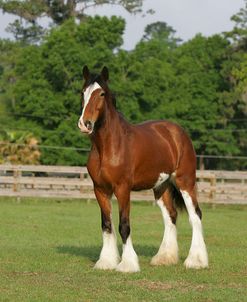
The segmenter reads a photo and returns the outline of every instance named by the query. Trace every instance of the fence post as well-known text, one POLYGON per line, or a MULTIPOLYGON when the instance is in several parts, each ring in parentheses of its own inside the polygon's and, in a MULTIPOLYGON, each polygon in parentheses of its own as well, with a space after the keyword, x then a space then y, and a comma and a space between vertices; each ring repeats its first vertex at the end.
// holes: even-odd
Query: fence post
MULTIPOLYGON (((21 187, 19 186, 21 186, 20 181, 22 174, 21 170, 18 169, 18 166, 16 166, 13 172, 14 180, 13 187, 13 191, 16 192, 20 192, 21 187)), ((17 200, 19 203, 20 199, 20 196, 17 195, 17 200)))
MULTIPOLYGON (((82 182, 84 178, 84 175, 81 171, 80 173, 80 181, 82 182)), ((81 184, 80 188, 80 192, 82 195, 83 191, 83 187, 81 184)))
POLYGON ((211 174, 210 181, 210 194, 209 198, 213 201, 215 199, 216 191, 216 177, 214 173, 212 176, 211 174))
POLYGON ((19 188, 18 187, 19 184, 18 177, 19 179, 18 175, 19 177, 18 172, 18 168, 15 168, 13 172, 14 181, 13 186, 13 191, 16 192, 17 192, 19 188))

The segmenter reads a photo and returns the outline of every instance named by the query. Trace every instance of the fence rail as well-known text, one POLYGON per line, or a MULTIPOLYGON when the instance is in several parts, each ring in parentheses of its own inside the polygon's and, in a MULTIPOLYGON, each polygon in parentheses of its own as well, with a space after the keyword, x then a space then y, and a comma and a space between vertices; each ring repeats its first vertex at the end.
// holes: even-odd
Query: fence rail
MULTIPOLYGON (((92 182, 85 167, 79 167, 32 165, 6 165, 0 165, 0 196, 33 197, 46 197, 91 199, 95 198, 93 191, 93 187, 92 182)), ((197 181, 199 201, 213 203, 226 203, 247 204, 247 172, 233 171, 210 171, 197 171, 197 181)), ((131 200, 141 200, 154 201, 152 190, 137 192, 132 192, 131 200)))

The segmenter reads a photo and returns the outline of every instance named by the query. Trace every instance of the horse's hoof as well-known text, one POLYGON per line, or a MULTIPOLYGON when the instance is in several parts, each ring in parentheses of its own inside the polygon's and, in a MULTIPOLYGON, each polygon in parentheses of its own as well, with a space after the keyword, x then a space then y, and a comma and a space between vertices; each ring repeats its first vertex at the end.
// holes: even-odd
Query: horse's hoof
POLYGON ((184 264, 187 269, 198 269, 207 268, 208 266, 208 261, 207 254, 203 255, 199 254, 189 254, 189 255, 185 261, 184 264))
POLYGON ((130 261, 123 260, 125 261, 121 261, 118 265, 117 264, 116 271, 127 273, 133 273, 138 272, 140 271, 140 267, 137 259, 137 261, 136 262, 130 261))
POLYGON ((119 261, 111 261, 108 259, 99 259, 96 263, 94 267, 94 269, 107 270, 111 270, 115 269, 118 265, 119 261))
POLYGON ((173 255, 165 253, 163 254, 156 254, 152 259, 150 263, 152 265, 157 265, 155 266, 162 265, 168 265, 166 266, 177 264, 178 262, 178 257, 177 255, 173 255))

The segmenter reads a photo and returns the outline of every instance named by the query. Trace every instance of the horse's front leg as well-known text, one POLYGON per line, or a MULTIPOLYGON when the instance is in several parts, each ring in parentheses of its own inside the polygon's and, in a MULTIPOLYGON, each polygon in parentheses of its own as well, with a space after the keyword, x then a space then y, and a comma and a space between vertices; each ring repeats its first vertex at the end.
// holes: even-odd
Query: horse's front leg
POLYGON ((100 255, 99 259, 93 268, 106 270, 107 269, 115 269, 118 264, 120 259, 118 250, 117 245, 117 240, 111 215, 111 206, 110 199, 109 195, 100 188, 94 187, 95 194, 101 209, 102 230, 103 242, 103 246, 100 255))
POLYGON ((118 200, 119 208, 119 232, 121 236, 123 244, 123 249, 121 262, 118 265, 116 269, 117 271, 126 272, 136 272, 140 271, 139 263, 137 255, 133 247, 131 238, 130 233, 130 224, 129 220, 130 208, 130 189, 126 186, 122 186, 115 189, 115 194, 118 200))

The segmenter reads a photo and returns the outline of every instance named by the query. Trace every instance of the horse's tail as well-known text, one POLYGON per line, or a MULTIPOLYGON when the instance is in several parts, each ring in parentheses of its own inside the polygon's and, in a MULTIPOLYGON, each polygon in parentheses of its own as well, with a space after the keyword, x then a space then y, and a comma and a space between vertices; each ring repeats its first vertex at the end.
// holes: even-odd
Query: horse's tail
POLYGON ((172 197, 173 203, 175 207, 175 208, 179 208, 181 210, 187 209, 186 208, 183 197, 182 196, 181 192, 177 189, 175 185, 171 183, 169 187, 170 196, 172 197))

